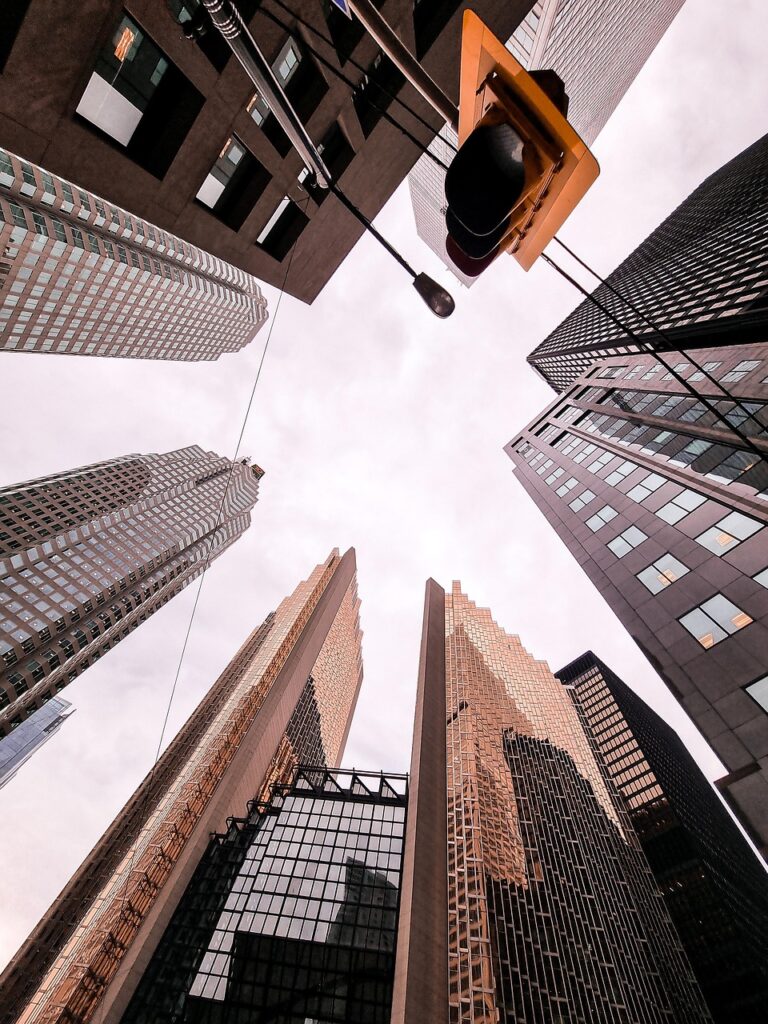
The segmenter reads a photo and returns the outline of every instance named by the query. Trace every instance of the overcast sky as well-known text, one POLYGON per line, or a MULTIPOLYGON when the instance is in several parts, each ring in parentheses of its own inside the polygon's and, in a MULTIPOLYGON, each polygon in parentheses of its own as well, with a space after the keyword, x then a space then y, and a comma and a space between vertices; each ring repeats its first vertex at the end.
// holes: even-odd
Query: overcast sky
MULTIPOLYGON (((210 568, 206 576, 165 739, 170 739, 247 635, 334 547, 357 547, 365 677, 344 765, 397 771, 408 770, 424 583, 432 575, 444 586, 460 578, 467 593, 555 671, 590 647, 678 729, 711 779, 719 775, 719 764, 519 484, 501 447, 554 397, 524 359, 578 302, 578 295, 542 262, 527 275, 507 256, 499 260, 470 292, 458 285, 417 238, 405 183, 388 204, 376 224, 412 261, 454 290, 458 309, 450 321, 439 322, 422 306, 403 271, 368 237, 358 245, 312 308, 286 297, 275 318, 277 292, 267 287, 274 331, 241 451, 266 469, 250 530, 210 568)), ((602 273, 611 270, 708 174, 764 133, 768 77, 765 9, 761 0, 727 4, 710 0, 689 0, 594 146, 603 174, 560 234, 602 273)), ((0 794, 0 966, 10 957, 151 766, 196 589, 196 582, 65 690, 77 712, 0 794)), ((3 353, 0 486, 133 452, 162 452, 194 443, 231 457, 267 330, 243 351, 208 365, 3 353)))

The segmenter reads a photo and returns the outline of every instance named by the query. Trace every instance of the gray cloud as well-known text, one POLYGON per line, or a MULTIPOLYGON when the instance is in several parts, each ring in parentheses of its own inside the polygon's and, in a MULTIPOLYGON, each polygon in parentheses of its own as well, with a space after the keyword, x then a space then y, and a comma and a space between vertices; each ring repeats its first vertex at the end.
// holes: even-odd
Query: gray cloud
MULTIPOLYGON (((365 679, 345 764, 402 771, 408 764, 424 582, 430 574, 445 586, 458 577, 473 600, 492 608, 497 621, 555 670, 590 646, 678 728, 711 778, 719 772, 716 760, 518 484, 501 446, 552 398, 525 362, 525 356, 579 299, 548 267, 538 264, 527 276, 506 256, 469 292, 454 283, 415 236, 406 186, 399 189, 377 223, 416 265, 453 287, 459 308, 450 322, 440 323, 422 308, 405 275, 368 238, 360 242, 313 308, 283 299, 242 448, 267 470, 250 531, 212 567, 206 577, 166 736, 168 741, 248 633, 335 546, 357 546, 364 640, 365 679)), ((742 2, 731 18, 715 0, 689 0, 595 145, 603 174, 562 235, 601 271, 610 271, 702 178, 765 131, 762 99, 768 92, 762 3, 742 2)), ((78 712, 0 795, 0 906, 0 962, 12 954, 151 765, 194 596, 195 583, 67 689, 78 712)), ((163 451, 193 443, 231 456, 266 332, 247 349, 213 364, 172 364, 20 354, 3 354, 2 477, 6 484, 133 451, 163 451)), ((277 293, 266 288, 274 314, 277 293)))

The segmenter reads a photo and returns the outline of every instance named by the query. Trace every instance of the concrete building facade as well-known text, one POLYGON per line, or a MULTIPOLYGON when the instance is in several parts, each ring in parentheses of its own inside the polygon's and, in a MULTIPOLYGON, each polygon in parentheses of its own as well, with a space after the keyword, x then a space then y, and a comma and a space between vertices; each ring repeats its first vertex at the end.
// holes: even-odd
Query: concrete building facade
POLYGON ((518 479, 718 755, 729 773, 718 785, 763 854, 768 853, 768 530, 768 345, 738 344, 682 353, 669 353, 663 363, 652 355, 616 355, 597 362, 506 446, 518 479))
MULTIPOLYGON (((683 5, 684 0, 656 0, 640 5, 628 0, 538 0, 508 39, 507 47, 526 70, 554 69, 562 79, 569 98, 568 120, 587 145, 592 144, 683 5)), ((460 281, 468 287, 476 280, 461 273, 451 262, 445 248, 446 230, 444 216, 446 205, 444 190, 445 171, 425 154, 408 177, 418 234, 460 281)), ((446 125, 430 145, 430 151, 445 164, 449 164, 455 152, 458 140, 455 132, 446 125)))
POLYGON ((246 460, 235 463, 194 446, 161 455, 130 455, 0 489, 0 737, 6 736, 198 576, 211 561, 223 553, 248 528, 263 471, 246 460))
POLYGON ((768 875, 676 732, 593 653, 589 651, 555 674, 573 699, 586 730, 620 796, 639 839, 716 1024, 762 1024, 768 1012, 768 875))
POLYGON ((4 350, 155 359, 214 360, 224 352, 238 350, 251 341, 267 319, 267 303, 255 280, 244 272, 44 170, 0 148, 0 347, 4 350))
MULTIPOLYGON (((304 167, 266 105, 205 15, 199 0, 87 0, 74 10, 62 0, 21 0, 17 16, 10 18, 0 51, 0 145, 234 266, 311 303, 359 239, 363 229, 332 195, 303 187, 304 167), (57 60, 42 63, 38 56, 57 39, 57 60), (194 37, 196 27, 208 30, 194 40, 185 37, 184 27, 194 37)), ((372 220, 403 179, 440 126, 439 117, 426 105, 354 19, 350 21, 330 3, 239 0, 238 8, 335 176, 351 199, 372 220), (412 142, 384 116, 394 116, 419 142, 412 142)), ((381 11, 448 94, 458 95, 459 29, 466 1, 384 0, 381 11)), ((485 0, 474 8, 506 39, 526 15, 534 0, 485 0)))
POLYGON ((120 1021, 209 846, 211 833, 228 833, 231 818, 242 816, 250 801, 268 801, 274 784, 290 784, 298 764, 311 760, 317 767, 340 760, 362 679, 361 638, 354 549, 341 556, 337 549, 251 634, 0 977, 4 997, 0 1017, 4 1024, 98 1020, 100 1024, 120 1021))

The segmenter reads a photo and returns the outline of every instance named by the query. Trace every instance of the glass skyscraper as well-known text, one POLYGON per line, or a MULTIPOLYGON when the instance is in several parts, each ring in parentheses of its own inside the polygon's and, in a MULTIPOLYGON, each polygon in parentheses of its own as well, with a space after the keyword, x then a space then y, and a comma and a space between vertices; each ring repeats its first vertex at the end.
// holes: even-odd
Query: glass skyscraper
MULTIPOLYGON (((402 828, 404 798, 377 777, 373 788, 354 776, 336 783, 324 776, 322 796, 294 773, 299 763, 321 767, 340 761, 362 678, 361 643, 354 549, 342 555, 335 549, 250 636, 80 867, 0 977, 2 1024, 40 1024, 51 1021, 119 1021, 134 996, 147 963, 154 963, 131 1006, 140 1006, 147 985, 166 983, 170 992, 181 976, 194 1006, 215 1018, 217 999, 228 990, 218 983, 232 972, 230 995, 236 1002, 253 998, 253 964, 268 953, 279 964, 298 954, 329 970, 331 965, 314 946, 326 940, 342 951, 333 962, 340 973, 365 972, 358 995, 364 1003, 372 998, 365 986, 378 983, 377 971, 391 971, 394 896, 399 870, 398 836, 402 828), (167 950, 166 925, 191 914, 193 926, 178 961, 154 971, 167 950), (250 916, 245 903, 265 893, 288 895, 285 905, 261 906, 250 916), (316 899, 321 928, 315 933, 307 901, 316 899), (213 863, 222 870, 205 892, 197 883, 211 874, 213 863), (300 874, 307 855, 325 871, 300 874), (221 834, 219 851, 209 847, 211 833, 221 834), (329 887, 308 894, 318 877, 329 887), (304 794, 319 797, 313 808, 303 803, 304 794), (345 955, 355 961, 346 969, 340 964, 345 955)), ((285 990, 303 984, 298 977, 283 985, 278 967, 272 975, 269 998, 279 1003, 285 990)))
POLYGON ((710 1019, 626 813, 564 687, 547 668, 493 621, 489 610, 475 607, 455 582, 449 594, 429 580, 418 685, 400 930, 411 937, 395 982, 395 1019, 514 1024, 548 1022, 704 1022, 710 1019))
POLYGON ((265 801, 251 804, 247 817, 232 820, 226 832, 212 839, 122 1019, 122 1024, 168 1024, 185 1021, 208 1024, 239 1020, 278 1021, 282 1024, 389 1024, 407 798, 405 777, 304 766, 285 783, 275 785, 265 801))
POLYGON ((180 360, 213 360, 250 342, 267 319, 267 303, 255 279, 238 268, 0 148, 0 349, 11 351, 180 360))
POLYGON ((764 342, 768 326, 768 134, 713 172, 605 279, 618 295, 601 283, 592 294, 619 321, 618 325, 587 298, 527 357, 529 362, 558 393, 564 390, 599 357, 641 352, 646 345, 659 350, 683 351, 764 342))
MULTIPOLYGON (((685 386, 651 354, 606 356, 585 372, 506 446, 518 479, 720 758, 729 773, 719 782, 723 793, 764 856, 768 849, 768 530, 768 344, 723 345, 670 355, 668 361, 685 386)), ((738 316, 724 318, 738 332, 738 316)))
POLYGON ((193 446, 160 455, 129 455, 0 489, 0 737, 5 737, 193 580, 248 528, 263 471, 246 459, 236 463, 193 446))
POLYGON ((0 788, 7 784, 15 775, 23 764, 45 743, 55 734, 72 712, 71 703, 57 696, 48 698, 42 707, 20 724, 0 742, 0 788))
MULTIPOLYGON (((568 120, 586 143, 591 145, 638 74, 682 6, 685 0, 655 0, 642 4, 627 0, 537 0, 507 42, 507 47, 526 70, 553 69, 562 79, 569 98, 568 120)), ((476 279, 465 276, 452 264, 445 249, 446 228, 444 218, 446 203, 444 192, 445 171, 425 153, 408 177, 418 234, 461 282, 468 286, 476 279)), ((457 143, 456 132, 445 126, 430 146, 430 151, 446 164, 452 159, 457 143)))
POLYGON ((597 657, 589 651, 556 674, 573 699, 588 734, 618 792, 635 829, 716 1024, 763 1024, 768 1014, 768 876, 675 731, 597 657))

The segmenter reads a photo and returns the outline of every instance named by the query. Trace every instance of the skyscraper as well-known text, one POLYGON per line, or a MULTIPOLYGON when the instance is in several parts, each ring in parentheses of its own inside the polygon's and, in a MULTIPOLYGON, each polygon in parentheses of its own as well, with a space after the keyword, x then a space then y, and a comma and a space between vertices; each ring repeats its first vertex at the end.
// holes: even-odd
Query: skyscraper
POLYGON ((768 465, 768 345, 737 345, 698 350, 695 367, 683 354, 670 356, 673 368, 699 396, 694 398, 653 355, 608 356, 582 376, 505 447, 516 468, 516 476, 726 766, 728 774, 720 783, 723 793, 762 852, 768 853, 768 644, 768 465))
POLYGON ((619 793, 642 846, 716 1024, 763 1024, 768 1014, 768 876, 675 731, 602 662, 589 651, 556 674, 572 696, 589 736, 619 793))
MULTIPOLYGON (((0 144, 246 272, 307 302, 314 300, 364 232, 359 222, 326 190, 305 190, 303 163, 198 0, 97 0, 62 17, 49 0, 22 0, 6 18, 0 44, 0 144), (40 61, 55 37, 56 61, 40 61)), ((377 215, 441 125, 440 118, 411 87, 355 19, 348 19, 333 4, 307 0, 277 6, 237 0, 238 9, 340 186, 371 220, 377 215), (386 118, 400 122, 416 142, 386 118)), ((467 1, 385 0, 381 9, 437 81, 453 97, 458 93, 458 31, 467 1)), ((499 35, 506 39, 530 9, 533 0, 480 0, 472 5, 499 35)))
MULTIPOLYGON (((354 549, 341 556, 337 549, 253 632, 8 966, 0 981, 4 995, 0 1019, 5 1024, 78 1020, 119 1021, 177 907, 184 909, 183 896, 209 847, 210 833, 227 833, 229 819, 247 813, 248 800, 267 801, 273 784, 290 784, 299 762, 320 766, 340 760, 362 678, 359 616, 354 549)), ((236 845, 222 852, 229 879, 235 882, 246 851, 236 845)), ((206 904, 213 923, 226 930, 229 919, 221 918, 213 889, 206 904)), ((255 846, 272 827, 259 828, 261 806, 254 805, 255 846)), ((260 941, 245 925, 243 942, 260 941)), ((276 852, 283 857, 291 853, 287 839, 276 852)), ((205 967, 196 961, 190 984, 205 967)))
POLYGON ((8 734, 200 574, 205 566, 227 549, 249 526, 263 471, 246 460, 235 463, 193 446, 161 455, 130 455, 0 489, 0 738, 8 734))
MULTIPOLYGON (((563 80, 569 99, 568 119, 585 142, 591 145, 640 71, 682 6, 685 0, 659 0, 639 5, 631 0, 537 0, 508 40, 507 47, 527 70, 554 69, 563 80)), ((418 234, 463 284, 471 285, 475 279, 467 277, 454 267, 445 250, 445 172, 425 154, 408 177, 418 234)), ((429 147, 444 163, 449 163, 457 143, 456 132, 445 126, 429 147)))
POLYGON ((121 1024, 169 1024, 184 1021, 206 1024, 226 1020, 278 1020, 286 1024, 321 1021, 325 1024, 390 1024, 407 785, 406 777, 304 767, 285 783, 275 786, 267 800, 250 805, 247 818, 233 820, 226 833, 212 839, 121 1020, 121 1024))
POLYGON ((243 271, 0 148, 0 334, 2 350, 180 360, 213 360, 224 352, 238 350, 252 340, 267 318, 266 301, 255 280, 243 271))
POLYGON ((768 247, 768 134, 714 172, 655 229, 641 245, 606 278, 618 296, 602 283, 592 294, 623 326, 616 324, 587 298, 528 356, 528 361, 556 391, 561 392, 601 356, 641 351, 645 343, 657 348, 679 351, 763 342, 768 326, 768 271, 765 264, 768 247))
POLYGON ((516 638, 502 631, 487 609, 478 609, 455 583, 450 594, 428 581, 418 689, 408 816, 393 1021, 540 1023, 544 1021, 707 1021, 708 1015, 627 816, 593 750, 569 696, 544 663, 533 659, 516 638))
POLYGON ((45 743, 56 733, 72 712, 72 704, 57 695, 49 699, 45 705, 20 724, 0 742, 0 788, 7 784, 15 775, 23 764, 45 743))

